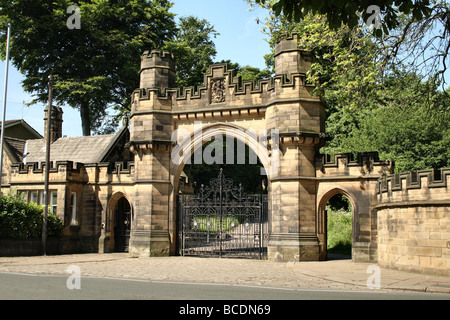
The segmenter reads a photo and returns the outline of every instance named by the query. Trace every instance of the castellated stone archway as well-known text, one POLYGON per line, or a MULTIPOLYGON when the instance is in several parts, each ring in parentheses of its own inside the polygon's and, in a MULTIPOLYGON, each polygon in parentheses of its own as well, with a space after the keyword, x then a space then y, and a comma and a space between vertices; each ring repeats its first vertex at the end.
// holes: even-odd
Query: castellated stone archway
POLYGON ((323 255, 323 242, 321 244, 319 210, 317 195, 319 184, 317 161, 318 150, 324 143, 325 109, 319 97, 311 95, 312 87, 306 83, 306 74, 313 59, 308 52, 298 49, 298 37, 294 35, 276 44, 275 58, 276 74, 273 78, 256 82, 242 82, 226 64, 212 65, 204 78, 204 86, 197 88, 172 89, 175 82, 175 67, 174 58, 169 52, 154 50, 145 52, 142 56, 140 79, 140 88, 133 93, 130 121, 130 149, 135 153, 134 214, 135 219, 131 233, 130 252, 135 255, 148 255, 152 256, 171 255, 176 253, 176 197, 178 193, 179 178, 185 162, 205 142, 220 137, 236 139, 248 145, 258 156, 263 165, 269 181, 268 196, 269 231, 268 258, 275 261, 319 260, 323 255))

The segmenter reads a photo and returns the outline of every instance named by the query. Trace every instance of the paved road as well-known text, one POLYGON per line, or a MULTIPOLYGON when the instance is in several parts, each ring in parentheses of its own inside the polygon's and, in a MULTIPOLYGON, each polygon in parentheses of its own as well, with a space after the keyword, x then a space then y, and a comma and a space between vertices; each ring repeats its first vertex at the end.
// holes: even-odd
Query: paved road
POLYGON ((450 294, 395 291, 345 290, 259 286, 228 284, 217 284, 136 279, 84 277, 76 278, 66 275, 26 274, 22 273, 0 273, 0 300, 32 300, 36 299, 43 300, 130 300, 240 300, 257 300, 264 304, 264 300, 363 300, 387 300, 413 300, 417 299, 424 300, 450 300, 450 294))

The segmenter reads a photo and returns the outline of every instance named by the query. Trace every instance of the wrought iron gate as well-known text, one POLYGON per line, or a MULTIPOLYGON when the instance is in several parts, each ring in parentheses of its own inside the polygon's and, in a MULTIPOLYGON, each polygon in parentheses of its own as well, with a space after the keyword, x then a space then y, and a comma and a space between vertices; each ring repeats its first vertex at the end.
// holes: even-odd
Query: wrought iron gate
POLYGON ((180 196, 178 205, 179 215, 179 250, 181 255, 228 257, 244 257, 260 259, 266 259, 267 239, 267 195, 249 195, 243 192, 242 186, 234 187, 232 179, 225 178, 221 169, 218 177, 210 180, 210 185, 206 187, 202 185, 199 193, 195 195, 180 196))

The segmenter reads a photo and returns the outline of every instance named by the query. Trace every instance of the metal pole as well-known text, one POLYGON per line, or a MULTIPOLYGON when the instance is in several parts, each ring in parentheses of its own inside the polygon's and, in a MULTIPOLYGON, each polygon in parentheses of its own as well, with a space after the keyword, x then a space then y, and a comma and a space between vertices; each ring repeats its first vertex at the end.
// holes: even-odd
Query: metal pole
POLYGON ((9 66, 10 44, 11 24, 7 22, 7 39, 6 56, 5 65, 6 63, 5 72, 4 86, 3 101, 3 107, 2 126, 1 131, 0 154, 0 189, 1 187, 2 170, 3 162, 3 149, 4 141, 5 119, 6 114, 7 96, 7 92, 8 78, 9 66))
POLYGON ((53 81, 52 75, 49 75, 48 102, 47 124, 46 131, 46 148, 45 171, 44 196, 43 226, 42 227, 42 247, 43 255, 46 256, 46 249, 47 227, 47 223, 48 209, 49 199, 48 195, 49 187, 49 181, 50 159, 51 130, 52 106, 52 79, 53 81))
POLYGON ((223 172, 221 167, 219 177, 219 191, 220 207, 220 211, 219 230, 219 242, 220 248, 219 255, 221 259, 222 257, 222 215, 223 203, 222 203, 223 183, 223 172))

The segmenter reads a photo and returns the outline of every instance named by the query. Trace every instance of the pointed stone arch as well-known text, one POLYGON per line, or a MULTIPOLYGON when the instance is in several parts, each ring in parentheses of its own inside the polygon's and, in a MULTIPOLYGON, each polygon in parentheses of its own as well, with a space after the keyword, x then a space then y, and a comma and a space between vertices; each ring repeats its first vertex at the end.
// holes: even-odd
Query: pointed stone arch
POLYGON ((342 186, 337 187, 333 187, 324 193, 321 197, 318 202, 317 229, 320 247, 320 260, 327 260, 327 216, 326 207, 329 201, 335 196, 340 194, 345 196, 350 202, 352 210, 352 248, 355 241, 355 236, 356 230, 355 225, 355 215, 358 211, 358 202, 357 202, 354 194, 350 190, 342 186))
MULTIPOLYGON (((266 173, 271 171, 271 163, 270 154, 266 147, 258 139, 257 135, 238 125, 230 123, 220 123, 209 124, 198 128, 192 132, 185 131, 183 140, 173 147, 172 160, 175 152, 180 157, 178 161, 172 161, 170 170, 172 174, 171 178, 173 187, 170 199, 170 232, 172 241, 171 244, 171 251, 173 254, 176 250, 177 224, 177 197, 179 189, 180 180, 180 176, 187 161, 197 149, 201 148, 203 144, 220 135, 238 140, 248 146, 256 155, 263 166, 266 173)), ((268 214, 270 218, 270 204, 268 207, 268 214)), ((270 202, 270 186, 268 198, 270 202)))
POLYGON ((127 222, 129 229, 128 238, 130 237, 131 231, 135 223, 134 218, 132 201, 127 194, 121 191, 119 191, 112 194, 107 203, 106 216, 104 225, 105 233, 105 241, 104 252, 112 252, 117 251, 117 229, 115 229, 115 225, 117 225, 117 218, 119 213, 117 211, 117 207, 122 201, 127 203, 129 208, 129 217, 127 217, 127 222))

